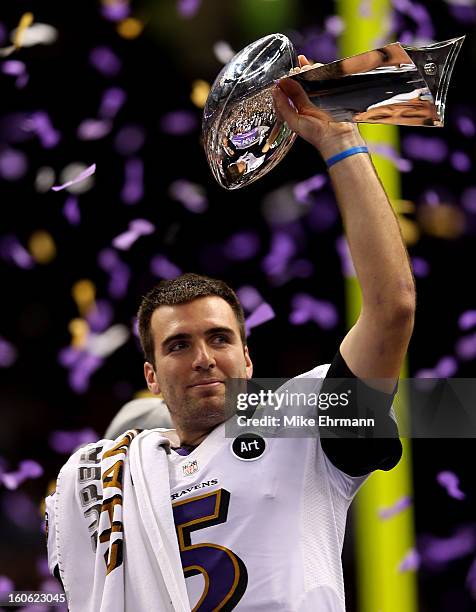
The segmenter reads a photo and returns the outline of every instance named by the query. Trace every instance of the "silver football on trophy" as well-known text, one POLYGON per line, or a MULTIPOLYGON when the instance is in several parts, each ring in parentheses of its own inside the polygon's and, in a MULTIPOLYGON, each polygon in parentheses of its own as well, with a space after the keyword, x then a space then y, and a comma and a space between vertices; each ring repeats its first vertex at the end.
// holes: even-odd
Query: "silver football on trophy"
POLYGON ((202 126, 203 143, 209 165, 218 183, 226 189, 238 189, 258 179, 271 170, 286 154, 297 136, 287 126, 276 118, 271 91, 276 81, 282 78, 292 78, 301 85, 314 105, 327 114, 329 121, 341 121, 443 127, 446 97, 453 67, 465 36, 418 48, 392 43, 380 48, 329 63, 308 67, 301 71, 295 70, 298 65, 297 53, 291 41, 282 34, 273 34, 253 42, 237 54, 221 71, 211 88, 204 111, 202 126))

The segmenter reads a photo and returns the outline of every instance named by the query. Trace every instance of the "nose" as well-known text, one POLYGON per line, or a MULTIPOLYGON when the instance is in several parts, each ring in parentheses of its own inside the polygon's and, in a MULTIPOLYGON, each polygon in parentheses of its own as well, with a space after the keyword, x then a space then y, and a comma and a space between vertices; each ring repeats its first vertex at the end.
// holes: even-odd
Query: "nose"
POLYGON ((202 370, 209 370, 213 369, 216 365, 216 361, 211 350, 207 347, 206 343, 201 343, 197 345, 193 359, 192 368, 197 371, 202 370))

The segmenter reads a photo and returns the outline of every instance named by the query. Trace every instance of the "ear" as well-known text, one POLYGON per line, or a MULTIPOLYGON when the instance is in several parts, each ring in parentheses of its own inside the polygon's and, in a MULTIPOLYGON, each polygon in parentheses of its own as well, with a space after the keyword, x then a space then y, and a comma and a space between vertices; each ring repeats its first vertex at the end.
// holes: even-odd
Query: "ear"
POLYGON ((144 362, 144 374, 147 385, 150 392, 154 395, 160 394, 160 388, 154 367, 150 362, 144 362))
POLYGON ((249 353, 248 347, 246 345, 244 348, 245 361, 246 367, 246 371, 247 379, 251 379, 253 374, 253 366, 249 353))

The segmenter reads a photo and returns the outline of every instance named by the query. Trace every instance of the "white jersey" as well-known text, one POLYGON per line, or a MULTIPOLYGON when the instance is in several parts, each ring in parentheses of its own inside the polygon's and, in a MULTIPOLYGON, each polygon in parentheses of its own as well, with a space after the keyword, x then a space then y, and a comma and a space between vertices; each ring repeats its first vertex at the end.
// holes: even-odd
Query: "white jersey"
MULTIPOLYGON (((332 465, 322 450, 319 438, 266 438, 264 452, 254 460, 242 460, 232 452, 232 439, 226 438, 223 423, 188 455, 182 456, 174 451, 168 456, 171 497, 181 557, 191 609, 202 612, 237 609, 246 612, 345 612, 345 606, 341 556, 348 507, 355 493, 366 477, 351 478, 332 465)), ((323 378, 329 366, 320 366, 301 376, 323 378)), ((49 564, 52 571, 55 565, 54 546, 49 546, 49 564)), ((51 511, 52 504, 48 504, 50 524, 49 538, 54 539, 51 511)), ((322 380, 316 380, 316 388, 321 385, 322 380)))

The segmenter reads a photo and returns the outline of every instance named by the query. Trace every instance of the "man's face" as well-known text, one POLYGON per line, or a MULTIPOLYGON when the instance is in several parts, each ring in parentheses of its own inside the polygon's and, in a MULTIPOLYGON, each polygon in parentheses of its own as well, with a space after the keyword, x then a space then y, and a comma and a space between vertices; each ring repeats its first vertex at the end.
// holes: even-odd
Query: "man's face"
POLYGON ((144 373, 150 391, 154 394, 162 393, 175 424, 190 431, 200 431, 214 427, 225 420, 225 380, 232 378, 249 379, 252 375, 252 366, 247 347, 243 346, 236 317, 230 305, 220 297, 211 296, 196 299, 189 303, 172 306, 161 306, 154 311, 151 321, 151 331, 154 341, 155 369, 148 361, 144 365, 144 373))
POLYGON ((353 118, 356 121, 380 122, 384 123, 388 121, 397 122, 407 125, 423 125, 430 120, 434 122, 439 120, 437 113, 433 106, 427 101, 416 100, 398 104, 391 104, 371 109, 364 112, 355 114, 353 118))

